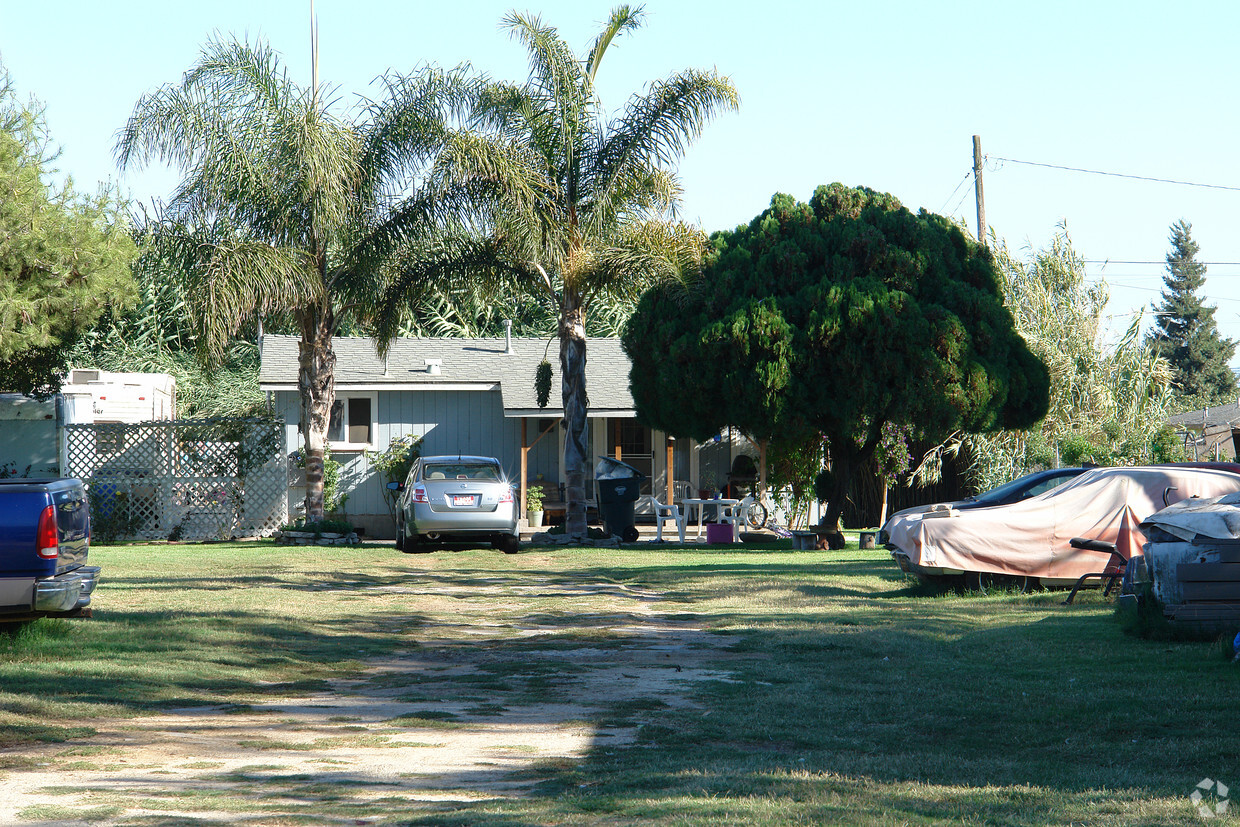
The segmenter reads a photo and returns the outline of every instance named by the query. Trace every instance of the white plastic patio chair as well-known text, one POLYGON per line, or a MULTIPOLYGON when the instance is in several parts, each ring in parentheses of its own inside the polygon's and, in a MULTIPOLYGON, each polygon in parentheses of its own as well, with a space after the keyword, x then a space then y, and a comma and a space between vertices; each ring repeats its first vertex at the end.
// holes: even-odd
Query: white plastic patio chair
POLYGON ((725 506, 721 511, 718 522, 726 522, 732 524, 733 542, 740 542, 740 525, 743 521, 746 510, 755 501, 753 495, 747 495, 734 505, 725 506))
POLYGON ((662 535, 665 521, 670 519, 676 523, 679 542, 685 543, 686 519, 679 506, 663 504, 656 498, 652 497, 651 501, 654 511, 657 528, 656 541, 662 542, 662 535))

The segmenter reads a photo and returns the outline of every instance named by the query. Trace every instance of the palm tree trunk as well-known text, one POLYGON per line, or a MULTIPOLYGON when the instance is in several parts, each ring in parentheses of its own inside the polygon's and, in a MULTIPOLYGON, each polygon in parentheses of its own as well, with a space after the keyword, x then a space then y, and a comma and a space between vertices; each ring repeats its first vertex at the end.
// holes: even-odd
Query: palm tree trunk
POLYGON ((301 313, 302 338, 299 344, 299 394, 301 403, 300 420, 304 441, 306 481, 305 513, 307 521, 319 521, 324 519, 324 459, 331 409, 334 402, 334 371, 336 360, 331 344, 334 316, 331 307, 307 309, 301 313))
POLYGON ((587 438, 586 345, 584 315, 579 296, 566 288, 563 298, 559 322, 560 360, 562 383, 562 398, 566 431, 563 461, 564 465, 566 508, 565 532, 568 537, 587 538, 585 477, 589 454, 587 438))

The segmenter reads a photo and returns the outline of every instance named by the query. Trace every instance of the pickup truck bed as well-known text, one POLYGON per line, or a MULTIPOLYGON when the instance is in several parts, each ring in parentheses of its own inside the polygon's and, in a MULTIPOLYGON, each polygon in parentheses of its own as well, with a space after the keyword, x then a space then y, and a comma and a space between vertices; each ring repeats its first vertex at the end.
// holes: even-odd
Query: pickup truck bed
POLYGON ((90 535, 89 506, 84 486, 78 479, 0 479, 0 622, 48 615, 69 616, 89 615, 90 596, 99 580, 99 567, 87 565, 90 535))

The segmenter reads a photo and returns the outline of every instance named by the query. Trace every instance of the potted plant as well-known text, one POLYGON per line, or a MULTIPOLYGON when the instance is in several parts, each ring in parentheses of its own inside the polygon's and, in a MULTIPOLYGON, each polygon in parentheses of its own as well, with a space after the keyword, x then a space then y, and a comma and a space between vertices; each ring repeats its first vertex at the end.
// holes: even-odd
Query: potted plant
POLYGON ((709 471, 705 471, 700 475, 699 482, 699 499, 708 499, 712 497, 714 493, 716 482, 716 478, 713 472, 709 471))
POLYGON ((530 527, 539 528, 543 525, 544 514, 543 510, 544 490, 540 485, 527 486, 526 495, 527 515, 530 527))

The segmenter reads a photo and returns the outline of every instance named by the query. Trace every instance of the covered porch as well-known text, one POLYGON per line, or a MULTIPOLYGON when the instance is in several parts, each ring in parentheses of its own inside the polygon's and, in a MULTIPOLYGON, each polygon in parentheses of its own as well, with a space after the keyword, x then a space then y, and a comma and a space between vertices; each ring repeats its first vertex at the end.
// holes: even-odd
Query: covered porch
MULTIPOLYGON (((586 475, 587 509, 591 517, 597 513, 594 473, 598 458, 604 456, 621 461, 637 469, 644 476, 635 510, 638 517, 654 515, 653 499, 663 503, 677 503, 721 490, 734 480, 732 468, 735 457, 745 452, 743 440, 730 439, 725 435, 706 443, 674 438, 638 423, 633 411, 591 410, 588 421, 591 456, 586 475)), ((540 416, 521 416, 520 421, 520 514, 527 514, 527 492, 532 487, 540 487, 543 493, 543 510, 549 522, 560 522, 566 511, 563 466, 564 431, 559 418, 549 418, 544 414, 540 416), (553 450, 545 449, 549 442, 553 450)))

